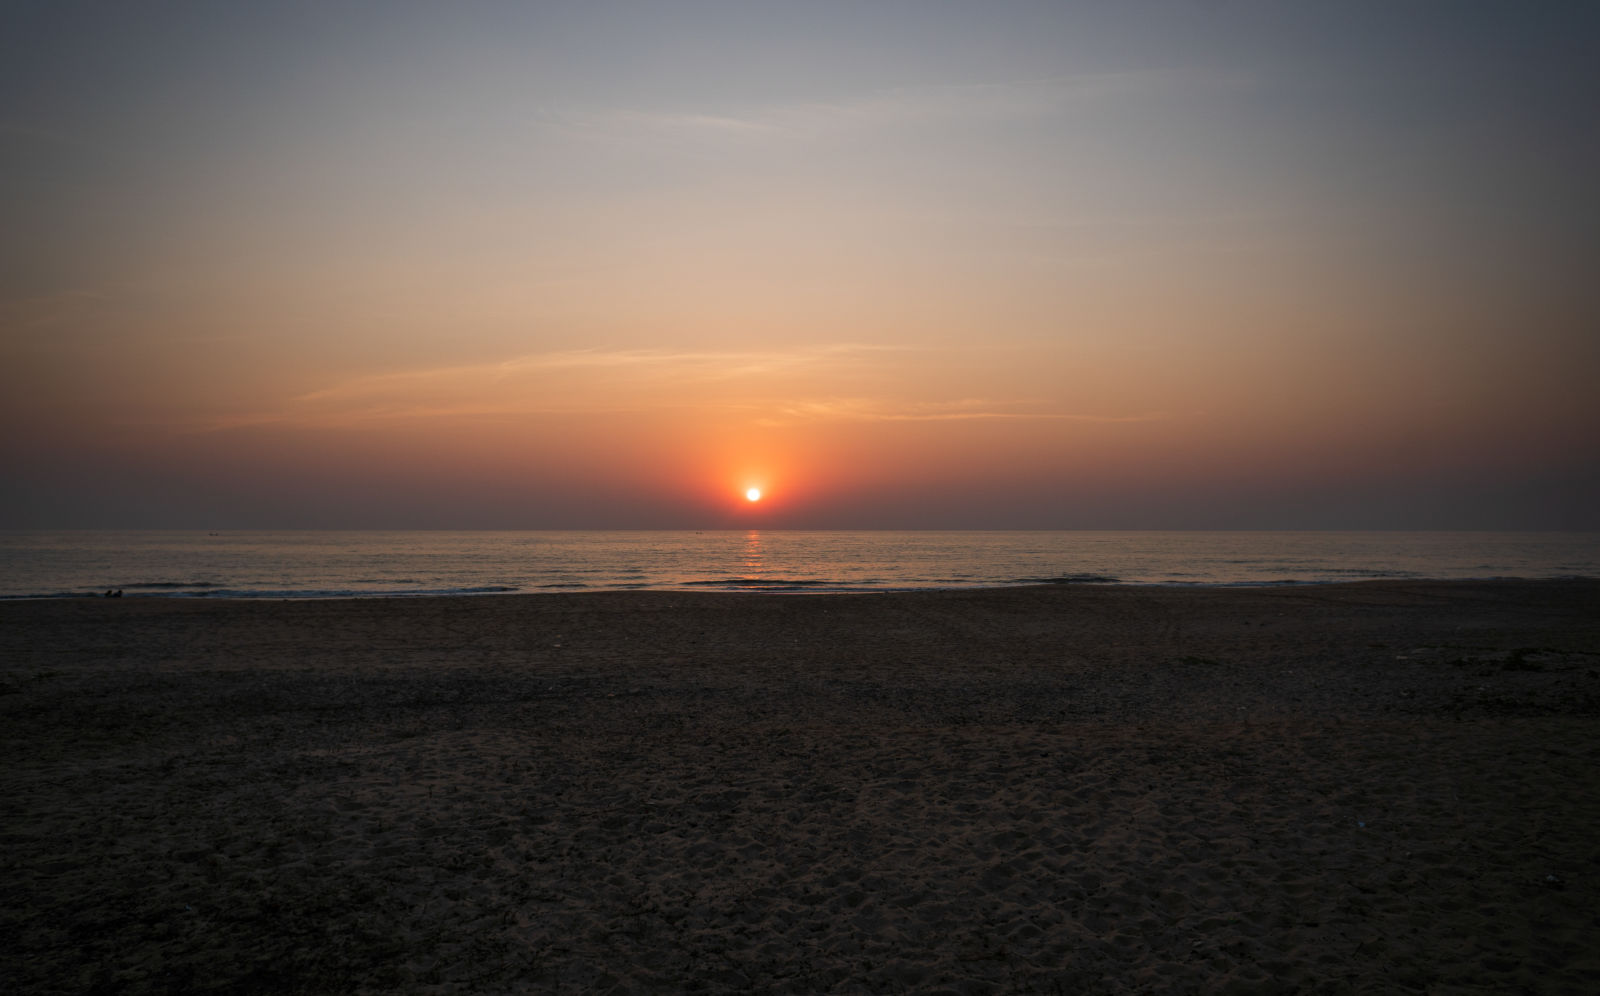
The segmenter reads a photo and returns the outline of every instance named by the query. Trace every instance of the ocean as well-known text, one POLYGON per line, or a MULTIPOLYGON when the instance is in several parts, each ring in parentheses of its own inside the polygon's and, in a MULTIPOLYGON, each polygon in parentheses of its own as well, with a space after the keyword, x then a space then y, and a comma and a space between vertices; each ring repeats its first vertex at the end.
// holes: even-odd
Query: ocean
POLYGON ((1047 583, 1150 585, 1285 585, 1383 578, 1467 578, 1600 576, 1600 533, 1514 532, 1258 532, 804 531, 746 530, 739 531, 471 532, 433 531, 0 531, 0 598, 82 597, 119 589, 128 597, 291 598, 370 597, 634 589, 796 592, 978 587, 1047 583))

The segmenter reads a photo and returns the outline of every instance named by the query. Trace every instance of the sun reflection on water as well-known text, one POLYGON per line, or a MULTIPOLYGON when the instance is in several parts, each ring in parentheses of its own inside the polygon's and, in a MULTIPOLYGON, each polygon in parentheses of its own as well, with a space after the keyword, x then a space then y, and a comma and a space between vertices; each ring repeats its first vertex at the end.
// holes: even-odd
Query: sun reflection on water
POLYGON ((744 555, 744 569, 747 576, 755 576, 763 570, 763 550, 759 530, 750 530, 745 538, 744 555))

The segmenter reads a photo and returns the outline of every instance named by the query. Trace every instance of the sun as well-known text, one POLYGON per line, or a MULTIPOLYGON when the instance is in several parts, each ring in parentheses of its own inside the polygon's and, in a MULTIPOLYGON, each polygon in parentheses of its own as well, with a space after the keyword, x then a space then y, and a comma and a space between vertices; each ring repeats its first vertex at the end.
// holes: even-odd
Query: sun
POLYGON ((756 502, 760 500, 762 496, 761 489, 752 487, 745 492, 745 496, 749 502, 756 502))

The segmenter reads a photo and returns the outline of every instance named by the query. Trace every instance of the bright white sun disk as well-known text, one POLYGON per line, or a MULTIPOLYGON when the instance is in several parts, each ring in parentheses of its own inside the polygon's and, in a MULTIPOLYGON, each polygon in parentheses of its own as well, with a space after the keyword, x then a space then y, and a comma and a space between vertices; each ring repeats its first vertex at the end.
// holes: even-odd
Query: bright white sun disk
POLYGON ((761 497, 761 491, 757 488, 749 488, 745 494, 747 500, 754 502, 759 501, 761 497))

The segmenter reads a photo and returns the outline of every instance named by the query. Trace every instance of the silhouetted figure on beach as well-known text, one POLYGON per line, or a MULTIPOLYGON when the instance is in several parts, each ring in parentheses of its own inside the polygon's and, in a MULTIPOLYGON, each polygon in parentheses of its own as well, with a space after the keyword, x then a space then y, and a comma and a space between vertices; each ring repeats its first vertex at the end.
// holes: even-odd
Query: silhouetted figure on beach
POLYGON ((123 592, 120 588, 114 591, 109 589, 105 593, 103 597, 108 598, 119 598, 123 596, 123 592))

